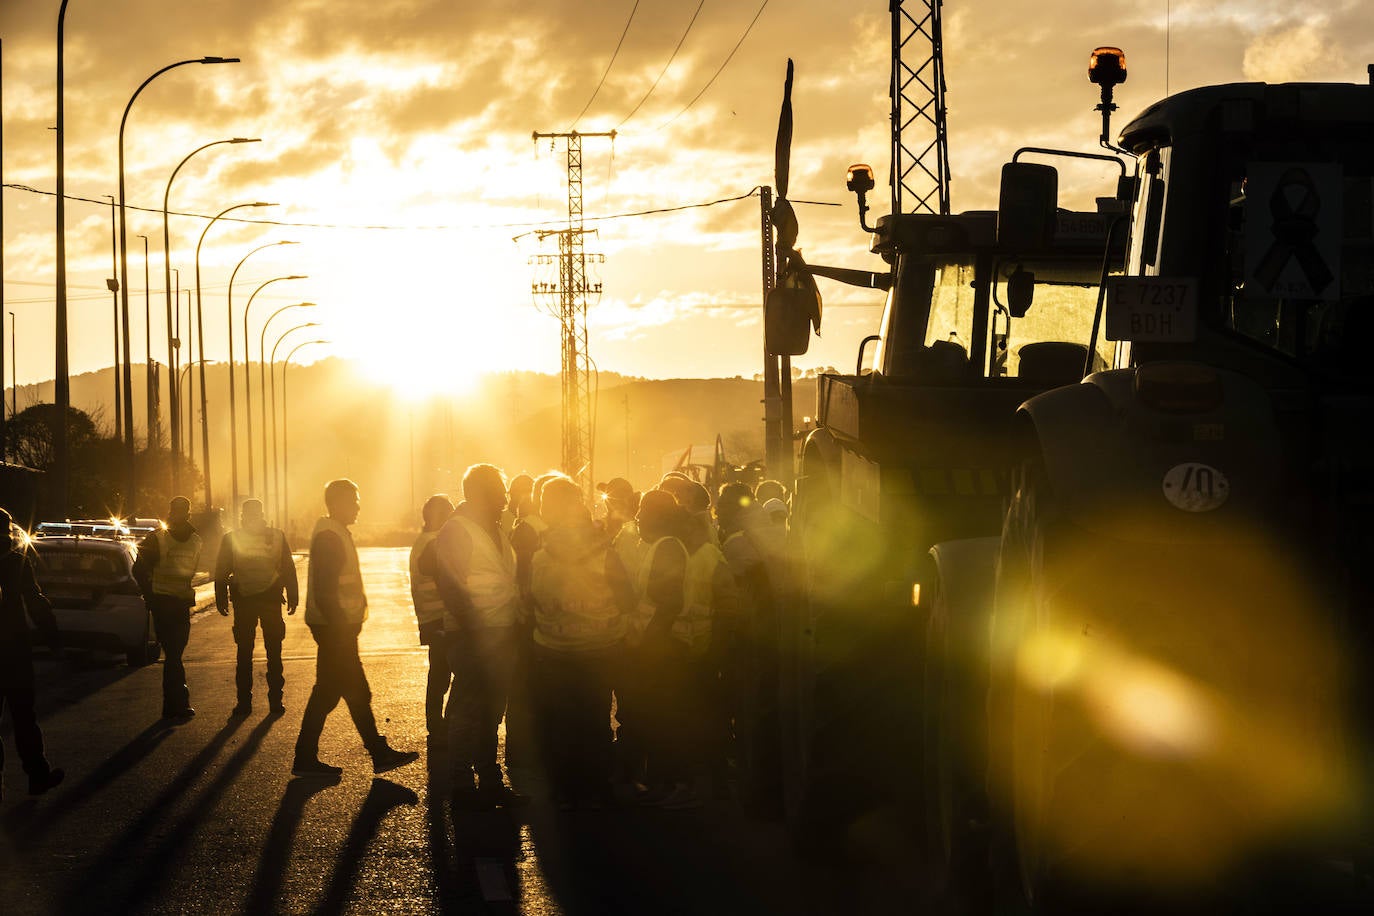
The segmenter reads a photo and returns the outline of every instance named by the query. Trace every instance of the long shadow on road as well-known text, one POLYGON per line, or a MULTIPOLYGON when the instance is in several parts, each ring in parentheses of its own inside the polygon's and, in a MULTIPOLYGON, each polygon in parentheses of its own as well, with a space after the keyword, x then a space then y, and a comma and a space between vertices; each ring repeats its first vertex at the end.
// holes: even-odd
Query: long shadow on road
POLYGON ((251 914, 277 912, 280 908, 276 905, 286 877, 296 833, 310 799, 320 792, 338 785, 339 779, 310 779, 294 778, 287 785, 262 851, 251 889, 242 911, 251 914))
POLYGON ((376 836, 383 821, 389 812, 396 808, 419 803, 418 795, 410 789, 386 779, 374 778, 370 789, 345 841, 323 900, 315 912, 322 914, 342 913, 345 909, 369 845, 376 836))
POLYGON ((178 860, 185 854, 195 832, 206 823, 224 794, 260 746, 276 719, 270 717, 261 721, 227 760, 216 775, 170 829, 162 829, 177 798, 187 792, 242 725, 243 719, 231 719, 171 782, 86 870, 83 878, 72 883, 62 912, 128 912, 157 897, 168 877, 178 872, 178 860), (146 842, 152 834, 158 837, 156 845, 146 842), (133 850, 137 858, 130 861, 133 850))
POLYGON ((518 878, 515 863, 521 852, 518 825, 505 810, 478 812, 452 811, 448 802, 452 782, 443 775, 443 755, 432 759, 427 789, 427 818, 429 847, 440 912, 462 916, 488 916, 519 912, 518 878))

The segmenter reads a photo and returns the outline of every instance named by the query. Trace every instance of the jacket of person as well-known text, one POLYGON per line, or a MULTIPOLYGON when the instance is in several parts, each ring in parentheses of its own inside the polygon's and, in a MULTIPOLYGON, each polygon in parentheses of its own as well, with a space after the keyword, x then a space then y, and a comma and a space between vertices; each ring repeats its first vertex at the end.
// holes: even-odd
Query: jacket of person
POLYGON ((543 547, 533 556, 531 590, 534 619, 533 639, 536 644, 559 651, 585 651, 605 649, 620 643, 624 639, 634 600, 627 574, 619 558, 587 518, 583 524, 552 527, 544 534, 543 547))
POLYGON ((195 602, 193 580, 199 564, 202 547, 202 538, 189 522, 180 522, 169 527, 156 530, 146 536, 139 546, 132 573, 145 599, 153 597, 173 598, 188 604, 195 602))
POLYGON ((38 631, 49 645, 55 648, 60 644, 57 622, 51 608, 51 603, 42 591, 36 579, 33 563, 33 554, 25 548, 15 548, 0 556, 0 648, 28 653, 30 646, 28 619, 32 620, 38 631))
POLYGON ((281 604, 284 596, 287 604, 294 608, 299 602, 299 586, 293 558, 284 534, 280 529, 266 527, 259 531, 243 528, 237 529, 222 538, 215 570, 215 596, 217 609, 225 610, 230 600, 237 604, 240 600, 281 604))
POLYGON ((440 530, 435 547, 435 572, 445 607, 444 629, 447 634, 457 634, 474 627, 512 627, 516 622, 520 595, 516 580, 516 557, 510 543, 498 531, 495 540, 484 526, 472 518, 467 503, 462 503, 440 530))
POLYGON ((421 532, 412 546, 409 557, 410 584, 412 600, 422 644, 431 644, 443 628, 444 604, 435 574, 433 553, 438 530, 421 532))
POLYGON ((627 641, 633 646, 648 636, 666 636, 670 634, 675 621, 684 609, 687 550, 677 537, 665 536, 646 546, 641 562, 633 577, 636 605, 629 624, 627 641))
POLYGON ((317 520, 312 536, 307 576, 306 608, 305 621, 311 628, 333 626, 343 631, 358 632, 367 617, 367 601, 363 585, 357 551, 351 533, 346 526, 328 516, 317 520))

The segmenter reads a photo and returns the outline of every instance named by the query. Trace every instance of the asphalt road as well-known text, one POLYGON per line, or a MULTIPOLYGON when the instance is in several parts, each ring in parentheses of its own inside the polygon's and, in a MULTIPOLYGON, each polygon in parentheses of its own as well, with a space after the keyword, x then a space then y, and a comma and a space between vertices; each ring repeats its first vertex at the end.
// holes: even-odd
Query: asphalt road
MULTIPOLYGON (((210 609, 195 616, 186 660, 195 718, 179 725, 159 721, 161 664, 131 669, 114 657, 90 656, 40 661, 40 718, 52 762, 67 769, 66 783, 42 798, 28 798, 7 726, 8 775, 0 811, 0 912, 11 914, 284 912, 609 914, 889 912, 903 891, 864 872, 797 863, 781 827, 748 819, 728 800, 693 811, 631 809, 561 812, 552 807, 538 771, 516 773, 517 784, 537 798, 524 812, 451 813, 442 758, 425 753, 418 762, 376 778, 343 706, 330 717, 321 745, 321 758, 346 768, 342 781, 332 785, 290 776, 293 743, 313 676, 314 644, 300 614, 287 620, 285 717, 267 717, 262 649, 259 644, 254 714, 232 721, 234 649, 229 622, 210 609)), ((416 640, 404 550, 361 551, 371 611, 361 643, 379 725, 395 747, 425 751, 422 701, 427 661, 416 640)))

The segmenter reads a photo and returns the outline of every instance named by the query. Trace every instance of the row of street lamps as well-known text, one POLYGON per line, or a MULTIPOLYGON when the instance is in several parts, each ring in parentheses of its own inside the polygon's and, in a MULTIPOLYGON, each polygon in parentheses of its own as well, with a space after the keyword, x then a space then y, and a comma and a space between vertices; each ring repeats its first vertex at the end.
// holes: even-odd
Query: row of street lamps
MULTIPOLYGON (((169 203, 172 184, 183 166, 197 154, 216 145, 260 142, 260 138, 234 137, 203 144, 181 160, 169 177, 163 200, 164 288, 166 305, 172 490, 179 493, 183 437, 193 461, 193 438, 184 435, 181 423, 181 389, 192 366, 197 364, 200 387, 201 439, 206 509, 213 507, 205 366, 206 362, 200 263, 201 247, 212 225, 228 214, 239 209, 274 206, 263 201, 229 206, 208 221, 197 243, 195 255, 195 336, 199 338, 199 355, 180 370, 180 275, 177 282, 177 306, 173 306, 170 257, 169 203), (173 334, 173 312, 179 329, 173 334)), ((237 57, 208 56, 178 61, 158 69, 138 86, 123 110, 118 137, 118 230, 112 245, 112 258, 117 254, 117 275, 108 284, 115 299, 115 405, 117 429, 122 423, 126 469, 127 510, 137 509, 128 290, 125 160, 125 131, 132 106, 146 87, 161 75, 182 66, 237 63, 237 57)), ((68 0, 61 0, 57 27, 56 361, 55 396, 59 417, 65 417, 70 408, 65 235, 64 102, 64 29, 68 0)), ((284 241, 258 246, 240 260, 229 280, 227 317, 229 360, 231 491, 234 508, 239 502, 237 419, 233 341, 233 282, 247 257, 266 248, 295 242, 284 241)), ((302 274, 272 278, 256 288, 244 309, 244 382, 247 430, 249 490, 254 490, 250 393, 248 316, 254 297, 266 286, 277 281, 303 279, 302 274)), ((54 490, 60 515, 67 514, 70 465, 65 421, 59 421, 55 434, 54 490)), ((155 382, 151 354, 151 300, 145 302, 149 448, 156 446, 155 382)), ((274 483, 279 514, 286 508, 285 486, 276 487, 275 344, 272 353, 274 483)), ((263 487, 268 477, 266 408, 263 404, 263 487)), ((288 353, 283 364, 283 394, 285 398, 285 367, 298 348, 325 341, 302 342, 288 353)), ((147 236, 138 236, 145 240, 145 301, 148 297, 147 236)), ((318 324, 311 321, 283 333, 276 344, 294 331, 318 324)), ((268 318, 260 340, 260 364, 263 359, 268 318)), ((116 200, 111 198, 113 224, 116 200)))

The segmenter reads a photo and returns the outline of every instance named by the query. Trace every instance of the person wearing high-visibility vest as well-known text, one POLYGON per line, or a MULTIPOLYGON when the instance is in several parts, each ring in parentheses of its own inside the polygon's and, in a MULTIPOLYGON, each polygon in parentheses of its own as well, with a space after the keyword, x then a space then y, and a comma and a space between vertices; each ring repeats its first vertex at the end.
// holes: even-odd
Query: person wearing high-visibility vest
POLYGON ((299 601, 298 581, 293 558, 283 531, 268 526, 261 500, 249 498, 241 506, 239 528, 222 538, 215 573, 215 598, 220 616, 229 616, 231 602, 233 610, 233 633, 237 648, 236 669, 237 704, 232 711, 233 716, 247 716, 252 710, 252 662, 257 628, 261 626, 267 659, 266 676, 270 713, 275 716, 284 715, 282 646, 285 634, 282 604, 285 599, 288 615, 295 615, 299 601))
POLYGON ((445 605, 444 629, 454 681, 449 721, 449 748, 453 770, 453 805, 465 810, 523 806, 530 799, 506 785, 497 755, 499 725, 505 714, 516 650, 516 624, 521 597, 516 580, 514 551, 500 529, 501 514, 507 502, 507 484, 500 469, 487 463, 468 467, 462 482, 464 498, 437 538, 437 576, 445 605))
POLYGON ((153 618, 155 630, 164 652, 162 687, 163 697, 162 718, 188 718, 196 714, 191 706, 182 657, 190 635, 190 613, 195 601, 193 581, 200 564, 203 540, 190 522, 190 500, 179 496, 170 500, 168 517, 164 525, 146 536, 139 546, 133 574, 153 618))
POLYGON ((580 805, 600 806, 610 794, 611 729, 610 724, 612 677, 635 600, 629 577, 606 533, 595 526, 577 485, 567 477, 549 481, 542 494, 542 513, 549 527, 533 560, 531 591, 536 719, 556 804, 564 808, 580 805))
POLYGON ((434 574, 434 542, 442 526, 454 513, 454 505, 447 495, 437 494, 430 497, 422 507, 423 528, 410 550, 409 563, 411 594, 418 627, 420 644, 428 647, 428 671, 426 689, 425 712, 428 737, 431 744, 445 744, 444 698, 450 691, 452 676, 447 657, 443 627, 444 606, 434 574))
MULTIPOLYGON (((535 729, 532 692, 531 654, 533 650, 532 623, 527 614, 517 615, 515 631, 515 654, 507 694, 505 717, 505 758, 507 767, 525 767, 533 764, 535 729)), ((533 556, 540 547, 548 525, 541 513, 542 492, 548 481, 564 475, 547 473, 525 484, 528 475, 519 475, 510 482, 507 493, 507 506, 502 515, 502 530, 508 539, 515 556, 516 581, 523 604, 527 605, 533 556), (509 525, 513 508, 516 513, 509 525)))
POLYGON ((307 702, 295 749, 292 774, 337 779, 343 770, 318 760, 318 747, 325 720, 342 698, 372 760, 374 773, 382 773, 417 760, 418 752, 393 749, 378 731, 371 703, 371 693, 359 654, 358 640, 368 607, 362 579, 358 553, 348 526, 356 521, 360 508, 359 490, 353 481, 339 478, 327 484, 324 495, 328 515, 317 520, 311 541, 308 567, 305 620, 317 645, 316 681, 307 702))

